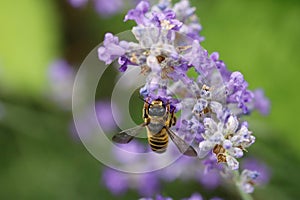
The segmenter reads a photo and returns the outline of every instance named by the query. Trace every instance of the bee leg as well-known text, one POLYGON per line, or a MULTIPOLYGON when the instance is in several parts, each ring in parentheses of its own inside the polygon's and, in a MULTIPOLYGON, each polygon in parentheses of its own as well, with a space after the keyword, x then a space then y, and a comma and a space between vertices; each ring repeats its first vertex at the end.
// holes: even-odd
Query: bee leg
POLYGON ((172 116, 170 112, 170 104, 168 104, 166 105, 167 111, 167 118, 165 124, 166 127, 170 128, 172 125, 172 116))
POLYGON ((146 102, 145 101, 143 111, 143 116, 144 122, 147 126, 150 122, 150 119, 148 113, 149 104, 146 102))
POLYGON ((175 117, 173 114, 172 121, 172 126, 175 126, 177 121, 176 115, 175 117))
POLYGON ((150 122, 150 118, 144 118, 144 122, 147 126, 150 122))
POLYGON ((169 115, 171 115, 170 118, 170 123, 169 121, 170 127, 172 126, 175 126, 177 121, 177 119, 175 115, 174 116, 174 112, 173 112, 169 115))
POLYGON ((143 112, 143 118, 144 118, 148 117, 148 110, 149 106, 148 103, 144 103, 143 112))
POLYGON ((166 106, 168 114, 170 113, 170 108, 171 110, 170 106, 169 102, 166 106))
POLYGON ((170 128, 170 120, 167 120, 165 124, 165 127, 170 128))
POLYGON ((174 112, 170 113, 169 112, 168 118, 166 122, 166 127, 170 128, 171 126, 175 126, 176 124, 177 119, 175 115, 174 117, 174 112))

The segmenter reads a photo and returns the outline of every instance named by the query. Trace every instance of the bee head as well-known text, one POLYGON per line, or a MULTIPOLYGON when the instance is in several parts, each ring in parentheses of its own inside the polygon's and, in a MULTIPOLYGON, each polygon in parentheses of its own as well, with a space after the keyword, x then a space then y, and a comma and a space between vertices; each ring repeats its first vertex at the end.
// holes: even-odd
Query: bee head
POLYGON ((156 116, 161 117, 165 115, 166 113, 166 107, 161 100, 157 99, 159 100, 155 100, 150 103, 152 104, 149 104, 148 112, 150 116, 156 116))

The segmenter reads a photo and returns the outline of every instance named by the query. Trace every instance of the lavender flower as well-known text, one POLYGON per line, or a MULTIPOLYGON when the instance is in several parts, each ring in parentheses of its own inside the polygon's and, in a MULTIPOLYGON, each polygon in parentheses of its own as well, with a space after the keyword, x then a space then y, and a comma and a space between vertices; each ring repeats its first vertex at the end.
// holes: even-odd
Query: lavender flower
POLYGON ((260 185, 264 185, 268 183, 270 179, 271 173, 270 168, 264 163, 256 159, 252 158, 249 158, 245 159, 242 165, 244 169, 247 169, 252 171, 256 171, 260 174, 259 175, 256 179, 256 184, 260 185))
POLYGON ((126 192, 129 186, 129 181, 127 176, 126 175, 126 174, 120 172, 109 168, 108 168, 104 170, 102 180, 105 185, 112 193, 116 195, 120 195, 126 192))
POLYGON ((111 34, 112 33, 107 33, 106 32, 105 37, 103 44, 103 47, 101 47, 98 49, 98 53, 99 59, 105 61, 106 64, 111 64, 113 60, 124 55, 126 51, 126 48, 128 48, 128 44, 127 43, 123 41, 119 42, 119 39, 111 34))
POLYGON ((199 145, 200 150, 206 152, 212 150, 217 157, 218 162, 223 162, 227 163, 231 170, 237 170, 239 166, 239 162, 235 159, 243 156, 243 151, 252 144, 255 142, 255 138, 243 123, 239 129, 239 123, 236 117, 230 116, 226 123, 219 122, 218 124, 211 118, 204 118, 205 133, 203 135, 204 141, 200 142, 199 145))
POLYGON ((204 188, 211 190, 212 190, 218 187, 221 183, 221 177, 219 171, 220 170, 210 170, 209 172, 205 173, 203 173, 203 172, 199 175, 198 180, 204 188))
MULTIPOLYGON (((102 175, 108 179, 113 177, 116 182, 120 178, 122 182, 124 178, 127 181, 129 185, 124 191, 125 193, 129 188, 137 190, 141 195, 146 196, 151 196, 160 190, 160 181, 171 182, 176 179, 183 180, 198 180, 204 186, 211 189, 216 187, 220 184, 220 180, 221 176, 217 172, 217 170, 213 170, 206 174, 202 174, 204 170, 200 160, 194 159, 187 157, 182 157, 171 165, 161 170, 149 173, 141 174, 120 173, 120 177, 117 176, 115 171, 113 174, 109 173, 104 175, 102 175), (204 181, 205 178, 213 178, 212 180, 208 180, 204 181)), ((138 160, 135 156, 124 156, 121 152, 113 150, 113 154, 115 158, 119 163, 123 164, 127 164, 132 167, 136 166, 144 166, 144 168, 148 168, 156 164, 152 156, 145 155, 146 158, 142 160, 138 160)), ((145 152, 145 148, 142 144, 134 141, 126 145, 117 145, 124 150, 131 152, 145 152)), ((170 154, 170 158, 174 157, 178 155, 178 151, 175 146, 170 144, 169 149, 172 153, 170 154)), ((115 189, 111 186, 107 188, 115 195, 115 189)), ((119 189, 119 185, 117 185, 116 191, 119 189)), ((107 186, 105 182, 106 179, 103 179, 105 185, 107 186)))
POLYGON ((266 115, 269 114, 270 110, 270 103, 269 99, 266 98, 264 94, 264 91, 260 89, 258 89, 253 92, 254 94, 254 108, 258 110, 262 115, 266 115))
MULTIPOLYGON (((170 103, 173 111, 181 114, 180 119, 175 127, 179 136, 196 148, 199 158, 207 158, 203 163, 187 159, 180 159, 163 173, 144 177, 140 176, 133 179, 131 174, 126 179, 132 187, 138 189, 139 187, 134 180, 148 179, 151 186, 149 194, 154 191, 160 179, 171 181, 177 178, 184 179, 196 179, 208 188, 217 187, 220 182, 220 176, 215 173, 220 171, 224 174, 232 175, 231 171, 240 169, 238 159, 244 156, 244 152, 255 142, 255 138, 248 129, 248 123, 240 121, 240 117, 250 114, 252 110, 257 109, 265 115, 269 109, 269 102, 259 90, 252 92, 248 87, 248 83, 241 72, 230 72, 225 63, 219 58, 219 54, 215 52, 210 55, 199 43, 204 39, 199 34, 202 28, 195 13, 195 8, 191 7, 188 0, 182 0, 173 6, 169 0, 161 0, 158 4, 151 6, 150 1, 142 1, 134 8, 129 11, 125 17, 124 21, 133 20, 138 24, 132 28, 132 32, 138 42, 121 41, 115 36, 109 33, 105 35, 104 43, 98 50, 98 57, 107 64, 111 64, 117 58, 120 65, 119 71, 124 72, 131 67, 138 67, 141 71, 141 75, 145 77, 146 83, 140 90, 140 94, 145 100, 150 101, 160 98, 165 104, 170 103), (195 77, 188 74, 193 70, 195 77), (220 166, 219 163, 226 163, 220 166), (186 173, 182 172, 183 167, 186 173)), ((239 185, 246 193, 253 192, 253 182, 257 177, 255 172, 244 170, 239 178, 239 185)), ((145 167, 153 165, 150 158, 147 162, 128 158, 133 163, 139 164, 143 163, 145 167)), ((195 195, 188 199, 202 199, 201 195, 195 195)), ((134 151, 138 149, 137 145, 131 147, 134 151)), ((120 156, 121 162, 128 162, 120 156)))
MULTIPOLYGON (((124 9, 126 5, 123 0, 114 0, 110 1, 102 0, 92 0, 93 3, 96 11, 102 17, 109 17, 116 14, 120 13, 124 9)), ((86 6, 89 1, 90 0, 68 0, 69 4, 75 8, 81 8, 85 6, 86 6)), ((131 4, 135 3, 134 0, 132 0, 128 2, 131 4)))
MULTIPOLYGON (((160 178, 158 173, 154 172, 139 174, 123 173, 109 168, 103 172, 103 176, 102 180, 104 184, 113 194, 118 195, 124 193, 129 189, 134 189, 138 191, 140 195, 145 196, 151 196, 160 190, 160 178), (126 188, 123 184, 117 184, 114 188, 114 184, 111 182, 118 182, 122 183, 126 183, 126 188), (105 182, 110 179, 115 179, 112 181, 105 182)), ((130 167, 134 167, 136 165, 142 165, 145 169, 152 164, 153 160, 150 155, 144 160, 138 160, 133 154, 131 157, 129 153, 125 155, 122 151, 118 151, 118 148, 122 148, 124 150, 128 152, 139 153, 143 153, 147 151, 144 145, 136 141, 133 141, 128 144, 118 144, 116 148, 115 146, 112 150, 115 160, 122 165, 126 165, 130 167)))
MULTIPOLYGON (((118 147, 129 152, 140 153, 142 153, 146 151, 145 146, 135 141, 133 141, 128 144, 118 144, 118 147)), ((128 156, 128 153, 126 157, 122 152, 123 151, 118 151, 117 148, 113 148, 112 151, 116 159, 117 160, 122 163, 126 164, 127 163, 136 163, 140 162, 134 157, 136 156, 128 156)))
POLYGON ((112 194, 116 195, 120 195, 124 193, 129 189, 137 189, 140 195, 145 196, 151 196, 159 191, 159 180, 158 176, 154 173, 136 174, 131 174, 125 173, 108 168, 106 168, 103 173, 102 181, 105 186, 109 189, 112 194))
POLYGON ((254 191, 254 187, 255 181, 259 176, 259 173, 257 171, 243 170, 243 171, 240 178, 240 183, 239 183, 242 190, 246 193, 252 193, 254 191))
POLYGON ((175 30, 181 33, 201 42, 205 38, 199 36, 199 32, 203 29, 199 23, 197 16, 194 14, 196 9, 194 7, 190 7, 189 1, 185 0, 182 0, 174 5, 173 8, 170 2, 166 0, 162 0, 156 5, 154 5, 150 10, 150 5, 148 1, 142 1, 137 5, 135 9, 130 10, 125 17, 124 21, 130 20, 134 20, 138 26, 147 27, 156 27, 163 28, 167 30, 175 30))
POLYGON ((183 27, 182 25, 181 31, 182 33, 187 35, 187 36, 199 41, 200 42, 202 42, 204 39, 205 38, 199 35, 199 34, 202 29, 202 27, 199 23, 198 17, 195 14, 196 7, 190 7, 190 4, 188 0, 181 0, 180 2, 174 5, 174 8, 173 8, 179 21, 183 22, 183 27))
POLYGON ((228 106, 234 114, 239 115, 248 114, 256 108, 261 114, 266 115, 269 113, 270 107, 270 102, 264 95, 264 91, 259 89, 251 92, 248 88, 248 83, 244 79, 243 75, 239 72, 230 72, 227 68, 225 64, 222 60, 219 60, 219 55, 217 52, 213 52, 210 57, 214 62, 217 68, 221 75, 223 80, 226 87, 227 99, 228 106))
POLYGON ((147 173, 139 175, 137 175, 135 176, 139 179, 138 182, 138 188, 139 194, 143 195, 144 196, 151 196, 159 191, 160 187, 160 182, 158 176, 153 172, 151 173, 147 173))
POLYGON ((233 72, 230 77, 230 80, 228 81, 226 85, 227 87, 227 92, 229 95, 227 99, 228 103, 232 103, 237 104, 237 107, 241 109, 244 114, 247 114, 249 111, 247 105, 246 106, 247 103, 252 101, 254 97, 253 93, 251 91, 247 90, 248 84, 244 79, 242 74, 239 72, 233 72))
POLYGON ((153 26, 161 28, 164 28, 168 30, 179 30, 183 23, 176 19, 176 13, 173 11, 169 9, 165 9, 164 7, 159 7, 161 8, 156 11, 152 10, 152 12, 150 13, 147 12, 150 10, 150 3, 147 1, 141 1, 137 6, 135 9, 130 10, 126 16, 125 17, 124 21, 130 20, 134 20, 138 25, 143 26, 149 26, 149 27, 153 26))
POLYGON ((210 56, 210 57, 215 64, 221 75, 224 82, 228 82, 230 78, 231 73, 227 68, 225 64, 222 60, 219 60, 219 53, 217 52, 213 52, 210 56))
POLYGON ((145 16, 145 14, 149 11, 150 5, 151 4, 147 1, 141 1, 136 7, 136 8, 129 11, 125 17, 124 21, 131 20, 135 20, 137 24, 147 25, 146 24, 148 23, 148 19, 145 16))
POLYGON ((48 77, 50 89, 51 97, 56 103, 64 109, 70 109, 71 107, 72 95, 73 85, 75 77, 75 72, 74 70, 67 61, 61 59, 54 61, 50 66, 48 72, 48 77))
POLYGON ((121 12, 124 7, 124 1, 120 0, 109 0, 111 1, 103 0, 94 0, 95 8, 97 12, 98 13, 103 17, 105 17, 113 15, 118 13, 121 12))
MULTIPOLYGON (((109 102, 106 100, 100 100, 95 103, 95 110, 99 124, 104 132, 108 133, 113 131, 116 130, 117 126, 115 122, 116 121, 121 121, 118 107, 113 103, 109 102), (113 109, 116 113, 113 114, 113 109)), ((95 129, 92 118, 93 118, 93 112, 90 110, 83 110, 81 113, 80 118, 77 122, 77 126, 82 127, 80 134, 80 138, 76 130, 75 125, 73 122, 70 124, 70 128, 72 136, 75 140, 79 140, 81 138, 87 139, 92 137, 93 133, 95 129)))
POLYGON ((109 132, 116 129, 117 126, 116 125, 114 117, 118 118, 116 120, 116 121, 120 121, 120 115, 117 113, 115 113, 115 117, 112 112, 112 107, 114 108, 113 110, 117 111, 118 109, 115 104, 112 103, 112 104, 107 101, 102 100, 97 102, 95 108, 98 120, 103 131, 108 132, 109 132))

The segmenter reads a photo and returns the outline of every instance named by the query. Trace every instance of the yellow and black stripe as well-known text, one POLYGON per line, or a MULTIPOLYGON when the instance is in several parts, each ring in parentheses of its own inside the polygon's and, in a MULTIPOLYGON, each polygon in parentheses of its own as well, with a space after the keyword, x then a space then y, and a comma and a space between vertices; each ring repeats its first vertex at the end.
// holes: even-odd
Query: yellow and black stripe
POLYGON ((151 133, 148 133, 148 141, 150 146, 153 151, 157 153, 161 153, 165 152, 168 145, 168 136, 166 128, 163 128, 161 131, 156 134, 151 135, 151 133))

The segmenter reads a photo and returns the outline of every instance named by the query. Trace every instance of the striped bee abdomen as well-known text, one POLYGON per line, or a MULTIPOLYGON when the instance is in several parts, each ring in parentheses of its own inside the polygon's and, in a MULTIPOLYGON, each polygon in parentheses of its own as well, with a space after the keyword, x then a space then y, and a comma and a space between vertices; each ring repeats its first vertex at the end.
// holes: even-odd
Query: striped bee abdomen
POLYGON ((148 141, 150 146, 153 151, 157 153, 161 153, 165 152, 168 144, 168 136, 167 132, 165 128, 164 127, 161 131, 155 134, 151 135, 151 133, 148 133, 148 141))

